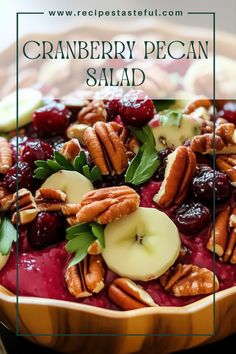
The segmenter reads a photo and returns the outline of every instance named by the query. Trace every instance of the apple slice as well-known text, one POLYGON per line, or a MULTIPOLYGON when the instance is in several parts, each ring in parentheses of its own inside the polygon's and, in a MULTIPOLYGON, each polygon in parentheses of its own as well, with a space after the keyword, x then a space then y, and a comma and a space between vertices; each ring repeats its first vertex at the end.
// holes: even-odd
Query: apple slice
POLYGON ((7 262, 10 255, 10 251, 7 255, 2 255, 0 252, 0 272, 2 268, 3 269, 7 262))
POLYGON ((42 188, 51 188, 60 190, 65 193, 66 193, 67 197, 66 202, 69 203, 80 203, 84 195, 94 189, 92 184, 90 180, 78 172, 74 171, 61 170, 48 177, 41 187, 42 188))
POLYGON ((105 247, 102 253, 104 259, 109 269, 121 276, 134 280, 146 281, 157 278, 163 274, 175 261, 179 255, 180 247, 180 241, 178 229, 169 217, 164 213, 152 208, 147 208, 140 207, 136 211, 121 219, 110 223, 106 226, 104 231, 105 241, 105 247))
MULTIPOLYGON (((36 89, 30 88, 25 88, 18 91, 18 110, 19 108, 18 117, 18 127, 21 127, 31 122, 34 111, 42 105, 42 93, 36 89)), ((14 92, 3 98, 0 102, 0 131, 4 132, 8 132, 16 129, 16 92, 14 92)))

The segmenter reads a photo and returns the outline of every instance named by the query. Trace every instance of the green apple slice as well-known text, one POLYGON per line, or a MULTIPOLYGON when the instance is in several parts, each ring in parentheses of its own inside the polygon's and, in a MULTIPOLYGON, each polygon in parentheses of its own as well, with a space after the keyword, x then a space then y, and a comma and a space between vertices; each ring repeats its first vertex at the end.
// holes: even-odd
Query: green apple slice
MULTIPOLYGON (((42 105, 42 93, 36 89, 30 88, 25 88, 18 91, 18 127, 22 127, 27 124, 31 122, 34 111, 42 105)), ((0 102, 0 131, 5 132, 9 132, 16 129, 16 92, 14 92, 3 98, 0 102)))
POLYGON ((66 199, 67 203, 80 203, 84 195, 94 189, 92 184, 90 180, 78 172, 74 171, 61 170, 49 176, 40 188, 52 188, 60 190, 68 195, 66 199))
POLYGON ((181 245, 179 236, 178 229, 169 217, 164 213, 152 208, 147 208, 140 207, 136 211, 121 219, 110 223, 106 226, 104 231, 105 241, 105 247, 102 253, 104 259, 109 269, 121 276, 134 280, 146 281, 157 278, 163 274, 175 261, 179 254, 181 245))
POLYGON ((7 255, 2 255, 0 251, 0 272, 2 268, 3 270, 3 268, 6 264, 10 255, 10 251, 7 255))

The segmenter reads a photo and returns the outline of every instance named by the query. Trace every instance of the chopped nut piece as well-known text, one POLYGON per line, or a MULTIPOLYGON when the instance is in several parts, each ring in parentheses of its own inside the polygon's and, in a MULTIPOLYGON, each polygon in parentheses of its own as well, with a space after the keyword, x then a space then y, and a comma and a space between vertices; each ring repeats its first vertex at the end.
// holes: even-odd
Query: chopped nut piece
POLYGON ((235 187, 236 187, 236 155, 219 155, 216 159, 216 165, 219 170, 227 175, 230 180, 232 185, 235 187))
POLYGON ((81 148, 80 144, 78 140, 74 138, 69 141, 65 143, 64 144, 60 150, 60 153, 68 160, 72 162, 73 162, 76 156, 80 153, 81 149, 81 148))
POLYGON ((117 220, 129 214, 138 208, 140 200, 139 196, 134 190, 129 187, 125 186, 120 186, 116 187, 110 187, 98 189, 90 192, 85 195, 80 205, 80 209, 76 216, 78 223, 89 222, 94 221, 100 224, 106 224, 115 220, 117 220))
POLYGON ((40 188, 40 189, 36 191, 35 198, 35 200, 37 204, 38 209, 41 211, 60 211, 66 200, 67 196, 65 193, 59 190, 54 189, 50 188, 40 188))
POLYGON ((164 275, 160 277, 160 282, 166 291, 177 297, 184 296, 192 296, 209 294, 213 293, 214 290, 217 291, 219 290, 219 282, 216 276, 215 277, 213 272, 205 268, 201 268, 197 266, 189 264, 187 265, 178 264, 176 267, 173 267, 167 271, 164 275))
POLYGON ((138 152, 140 146, 138 141, 135 136, 132 135, 129 130, 125 128, 127 127, 122 126, 119 124, 115 122, 111 122, 110 124, 114 129, 117 133, 120 138, 125 145, 126 149, 126 153, 129 159, 133 158, 138 152))
POLYGON ((121 138, 117 133, 113 126, 110 123, 98 122, 94 124, 93 128, 87 128, 84 134, 84 140, 90 154, 94 163, 98 166, 100 170, 103 175, 113 174, 117 174, 119 175, 123 173, 127 167, 128 163, 125 146, 121 138))
POLYGON ((206 153, 213 153, 214 148, 217 153, 227 154, 231 154, 236 152, 236 130, 233 123, 228 123, 226 124, 222 124, 217 127, 214 136, 214 133, 195 136, 191 141, 190 147, 193 151, 197 152, 206 153))
POLYGON ((216 218, 215 227, 215 238, 214 235, 214 226, 212 226, 210 237, 207 244, 207 249, 212 252, 214 252, 214 249, 220 260, 224 262, 229 262, 232 264, 236 263, 236 257, 235 259, 236 251, 236 206, 232 209, 229 207, 219 212, 216 218), (214 243, 215 240, 215 245, 214 243))
POLYGON ((204 107, 207 111, 212 105, 212 103, 207 97, 203 96, 197 96, 199 97, 195 97, 194 100, 190 101, 186 106, 183 112, 185 114, 189 114, 193 112, 200 107, 204 107))
POLYGON ((12 157, 12 151, 8 142, 6 138, 2 137, 0 137, 0 173, 2 174, 6 174, 8 170, 12 167, 13 160, 12 157))
MULTIPOLYGON (((218 256, 222 256, 224 253, 228 237, 228 222, 230 214, 230 208, 226 208, 228 209, 219 212, 216 218, 215 227, 215 251, 218 256)), ((214 227, 212 227, 211 234, 207 244, 207 249, 213 252, 214 250, 214 227)))
POLYGON ((98 240, 95 241, 89 246, 88 250, 88 254, 91 255, 96 255, 101 254, 102 250, 102 248, 98 240))
POLYGON ((76 217, 76 215, 80 209, 80 204, 79 204, 65 203, 67 204, 62 205, 61 210, 63 214, 67 217, 67 221, 70 226, 72 226, 78 224, 76 217))
POLYGON ((98 101, 93 101, 83 108, 81 110, 78 114, 77 119, 79 122, 84 124, 91 125, 91 126, 95 123, 99 121, 105 122, 106 121, 107 113, 103 101, 97 100, 98 101))
POLYGON ((132 310, 146 307, 150 306, 155 307, 159 305, 155 304, 152 298, 142 287, 138 285, 134 282, 129 279, 125 278, 116 278, 110 285, 108 289, 108 295, 111 301, 112 301, 123 310, 132 310))
POLYGON ((34 198, 32 194, 29 190, 23 188, 18 191, 18 193, 14 193, 13 198, 13 202, 11 206, 11 210, 14 212, 12 217, 12 221, 15 225, 18 221, 18 225, 24 225, 32 222, 36 217, 38 213, 38 209, 35 202, 34 198), (16 210, 18 207, 18 213, 16 210))
POLYGON ((65 281, 67 285, 69 292, 76 298, 86 297, 92 295, 92 293, 97 293, 101 291, 104 287, 104 278, 105 270, 102 258, 100 255, 88 255, 77 265, 72 266, 67 268, 65 275, 65 281))
POLYGON ((172 153, 168 155, 167 161, 167 165, 165 171, 165 175, 161 187, 159 191, 153 198, 154 202, 156 202, 160 207, 165 208, 169 207, 173 204, 181 204, 185 197, 188 191, 188 188, 190 184, 196 169, 196 159, 195 155, 191 150, 184 146, 180 146, 172 153))
POLYGON ((0 187, 0 211, 5 211, 10 210, 12 204, 14 203, 13 198, 13 194, 8 192, 6 189, 1 186, 0 187))

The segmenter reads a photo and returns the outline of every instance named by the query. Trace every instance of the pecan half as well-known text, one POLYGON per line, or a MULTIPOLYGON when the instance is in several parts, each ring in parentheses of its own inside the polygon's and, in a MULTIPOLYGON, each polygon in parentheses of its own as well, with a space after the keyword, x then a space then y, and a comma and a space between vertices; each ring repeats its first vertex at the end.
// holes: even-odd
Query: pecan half
POLYGON ((199 135, 192 138, 190 145, 191 149, 196 152, 207 153, 212 153, 214 148, 217 152, 222 150, 222 153, 233 153, 236 149, 236 130, 233 123, 228 123, 226 124, 222 124, 216 127, 215 133, 207 134, 199 135))
POLYGON ((219 155, 216 159, 216 165, 219 170, 220 171, 226 174, 230 180, 232 185, 235 187, 236 187, 236 155, 219 155))
POLYGON ((167 161, 167 165, 165 171, 165 175, 160 189, 153 199, 161 208, 167 208, 173 204, 179 205, 184 199, 188 191, 189 186, 191 182, 196 169, 196 159, 195 155, 191 150, 184 146, 180 146, 172 153, 168 155, 167 161))
POLYGON ((120 138, 124 144, 126 148, 126 153, 129 159, 131 159, 138 153, 140 145, 138 141, 135 136, 133 136, 127 128, 115 122, 111 122, 110 124, 114 129, 117 133, 120 138))
POLYGON ((104 102, 100 100, 94 100, 85 107, 83 107, 77 116, 77 120, 81 123, 86 124, 91 126, 95 123, 99 121, 105 122, 107 117, 107 113, 105 107, 104 102))
POLYGON ((88 255, 77 265, 72 266, 67 268, 65 274, 65 281, 67 285, 68 289, 72 296, 76 298, 86 297, 92 295, 92 293, 97 293, 101 291, 104 287, 104 278, 105 270, 102 258, 100 255, 88 255))
POLYGON ((236 206, 232 209, 229 207, 224 210, 220 211, 217 215, 215 225, 215 229, 213 225, 210 233, 210 237, 207 244, 207 248, 209 251, 214 252, 218 255, 220 260, 224 262, 229 262, 232 264, 236 263, 235 255, 236 251, 236 228, 235 230, 236 222, 236 206), (215 237, 214 235, 215 232, 215 237))
POLYGON ((18 191, 18 193, 14 193, 13 198, 13 202, 11 206, 11 211, 13 211, 12 221, 15 225, 18 221, 18 225, 24 225, 32 222, 36 217, 38 213, 38 209, 35 202, 34 198, 32 194, 29 190, 23 188, 18 191), (16 211, 17 209, 18 207, 18 212, 16 211))
POLYGON ((113 126, 110 123, 98 122, 94 124, 93 128, 87 128, 83 136, 85 143, 94 163, 98 166, 100 170, 103 175, 116 174, 120 175, 124 172, 127 167, 128 163, 128 158, 127 158, 125 145, 120 137, 117 133, 113 126))
POLYGON ((80 204, 67 203, 63 205, 62 204, 61 209, 62 213, 67 217, 67 221, 70 226, 72 226, 76 224, 78 224, 76 217, 76 215, 80 209, 80 204))
POLYGON ((63 192, 62 191, 50 188, 41 188, 35 192, 35 200, 37 204, 38 209, 41 211, 60 211, 62 206, 63 206, 65 201, 66 201, 67 195, 63 192))
POLYGON ((2 137, 0 137, 0 173, 2 174, 6 174, 7 172, 12 166, 13 161, 12 156, 12 151, 10 147, 10 145, 6 138, 2 137))
POLYGON ((79 143, 78 139, 76 139, 74 138, 67 142, 63 144, 63 145, 59 152, 68 160, 72 162, 73 162, 76 156, 80 153, 81 149, 80 143, 79 143))
POLYGON ((9 193, 6 189, 1 186, 0 187, 0 211, 5 211, 10 210, 11 206, 12 205, 14 201, 13 200, 13 193, 9 193))
POLYGON ((100 224, 106 224, 115 220, 117 220, 129 214, 137 209, 139 205, 140 199, 139 195, 135 191, 129 187, 125 186, 119 186, 117 187, 110 187, 98 189, 85 194, 81 203, 80 204, 80 209, 76 215, 77 223, 89 222, 94 221, 100 224))
POLYGON ((212 151, 215 146, 215 150, 222 150, 225 146, 223 139, 219 136, 215 135, 215 139, 214 136, 211 132, 210 134, 205 134, 196 136, 191 140, 190 147, 194 152, 199 152, 203 153, 212 152, 212 151))
POLYGON ((108 295, 111 301, 115 303, 119 307, 124 310, 132 310, 151 306, 152 308, 159 305, 155 304, 151 296, 140 286, 135 283, 129 279, 125 278, 116 278, 110 285, 108 289, 108 295))
POLYGON ((195 97, 192 101, 188 102, 188 103, 184 109, 183 113, 185 114, 189 114, 193 112, 200 107, 204 107, 207 111, 212 105, 212 103, 207 97, 203 96, 197 96, 199 97, 195 97))
POLYGON ((168 292, 177 297, 186 296, 192 296, 209 294, 213 293, 214 290, 217 291, 219 290, 219 282, 216 276, 215 277, 213 272, 205 268, 201 268, 197 266, 189 264, 178 264, 177 266, 170 269, 163 275, 160 278, 160 282, 164 289, 168 292))

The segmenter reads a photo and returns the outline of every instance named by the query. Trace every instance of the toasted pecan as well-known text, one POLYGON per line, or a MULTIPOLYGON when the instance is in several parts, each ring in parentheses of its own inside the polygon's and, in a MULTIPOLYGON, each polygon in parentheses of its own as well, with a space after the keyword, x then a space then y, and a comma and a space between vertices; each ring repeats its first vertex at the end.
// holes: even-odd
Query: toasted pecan
POLYGON ((183 113, 185 114, 189 114, 193 112, 200 107, 204 107, 207 111, 212 105, 212 103, 207 97, 203 96, 198 96, 189 102, 188 103, 184 109, 183 113))
POLYGON ((59 190, 51 188, 41 188, 35 192, 35 200, 37 204, 38 209, 41 211, 60 211, 66 200, 67 196, 65 193, 59 190))
POLYGON ((210 294, 215 290, 215 291, 219 290, 219 282, 216 276, 215 277, 213 272, 205 268, 201 268, 197 266, 189 264, 178 264, 178 265, 168 270, 165 274, 160 277, 160 282, 164 289, 168 292, 177 297, 186 296, 192 296, 210 294))
POLYGON ((77 214, 76 217, 78 223, 89 222, 94 221, 100 224, 106 224, 113 221, 113 220, 117 220, 129 214, 137 209, 139 205, 140 199, 139 195, 135 191, 129 187, 125 186, 118 186, 116 187, 110 187, 98 189, 90 192, 86 194, 80 204, 80 209, 77 214))
POLYGON ((73 162, 76 156, 80 153, 81 149, 80 143, 79 143, 78 139, 77 139, 74 138, 69 141, 63 144, 62 148, 60 149, 60 153, 68 160, 72 162, 73 162))
POLYGON ((114 128, 110 123, 98 122, 94 124, 93 128, 87 128, 83 136, 85 143, 94 163, 98 166, 100 170, 103 175, 113 174, 117 174, 119 175, 123 173, 127 167, 128 162, 125 145, 122 140, 117 133, 114 128))
POLYGON ((226 209, 219 212, 216 217, 215 228, 213 225, 210 233, 210 237, 207 244, 207 249, 212 252, 214 252, 218 255, 220 260, 224 262, 228 262, 232 264, 236 263, 235 255, 236 253, 236 228, 235 230, 236 222, 236 207, 232 208, 228 206, 226 209))
POLYGON ((86 124, 91 126, 95 123, 99 121, 105 122, 107 117, 107 114, 104 103, 102 100, 95 100, 91 102, 90 102, 87 106, 83 107, 77 116, 77 120, 81 123, 86 124))
POLYGON ((184 146, 179 146, 175 151, 168 155, 167 161, 167 165, 165 171, 165 175, 160 189, 153 199, 160 207, 165 208, 169 207, 173 204, 180 204, 184 199, 188 191, 188 188, 190 184, 196 169, 196 159, 195 155, 191 150, 184 146))
POLYGON ((111 301, 115 303, 119 307, 124 310, 132 310, 146 307, 151 306, 159 306, 155 304, 151 296, 140 286, 135 283, 129 279, 125 278, 116 278, 110 285, 108 289, 108 295, 111 301))
POLYGON ((104 285, 104 278, 105 270, 102 258, 100 255, 88 255, 77 265, 72 266, 67 268, 65 274, 65 281, 67 285, 69 292, 76 298, 78 298, 90 296, 94 293, 98 293, 103 289, 104 285))
POLYGON ((10 210, 12 204, 14 203, 13 198, 13 193, 9 193, 4 187, 0 186, 0 211, 5 211, 10 210))
POLYGON ((13 211, 12 221, 14 224, 23 225, 30 223, 35 219, 38 213, 38 209, 36 205, 35 200, 32 194, 29 190, 23 188, 18 191, 18 193, 14 193, 11 208, 12 213, 13 211))
POLYGON ((12 151, 10 147, 10 145, 6 138, 2 137, 0 137, 0 173, 2 174, 6 174, 8 170, 12 167, 13 160, 12 155, 12 151))
POLYGON ((236 155, 219 155, 216 159, 216 165, 219 171, 220 171, 226 174, 230 180, 233 186, 236 187, 236 155))
POLYGON ((215 253, 219 256, 223 256, 227 241, 228 237, 228 226, 230 214, 230 208, 228 208, 218 213, 215 223, 215 228, 213 225, 211 230, 210 237, 207 244, 207 249, 213 252, 215 248, 215 253))

